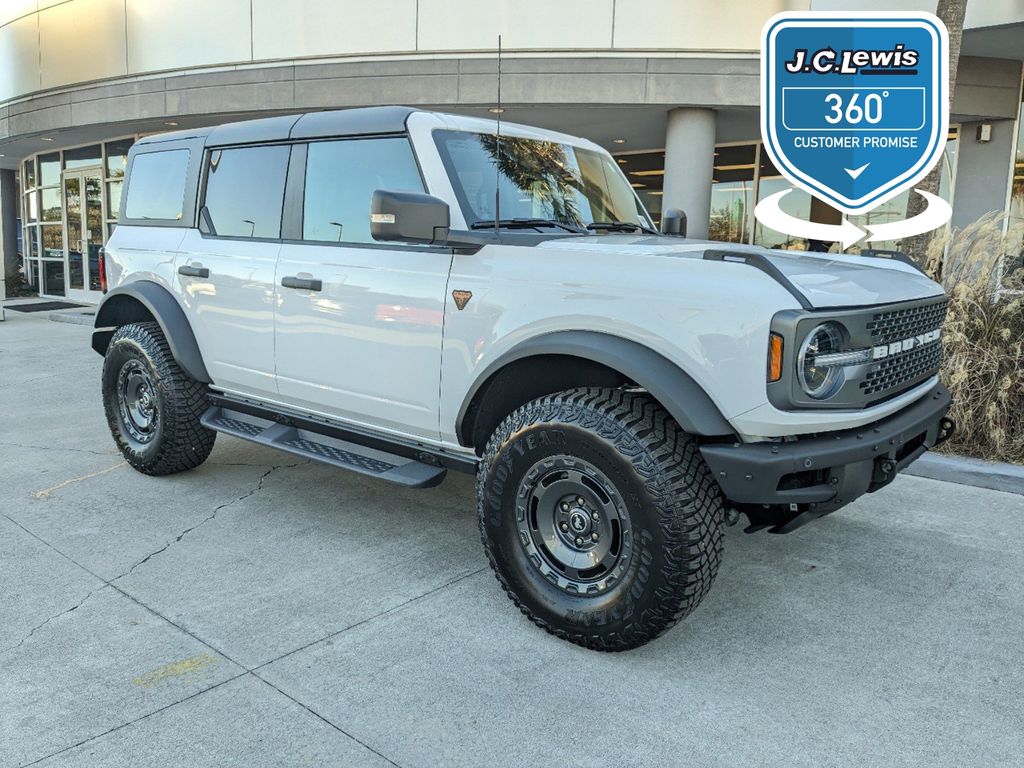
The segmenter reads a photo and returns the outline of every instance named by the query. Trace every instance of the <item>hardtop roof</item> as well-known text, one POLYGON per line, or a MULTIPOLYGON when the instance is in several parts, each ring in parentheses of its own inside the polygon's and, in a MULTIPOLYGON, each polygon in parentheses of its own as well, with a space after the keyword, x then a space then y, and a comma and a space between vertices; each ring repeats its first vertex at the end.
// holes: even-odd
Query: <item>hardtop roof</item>
POLYGON ((204 138, 206 146, 220 146, 336 136, 397 133, 405 132, 407 116, 418 110, 401 106, 381 106, 323 111, 231 122, 215 126, 174 131, 145 137, 139 141, 140 145, 187 139, 204 138))

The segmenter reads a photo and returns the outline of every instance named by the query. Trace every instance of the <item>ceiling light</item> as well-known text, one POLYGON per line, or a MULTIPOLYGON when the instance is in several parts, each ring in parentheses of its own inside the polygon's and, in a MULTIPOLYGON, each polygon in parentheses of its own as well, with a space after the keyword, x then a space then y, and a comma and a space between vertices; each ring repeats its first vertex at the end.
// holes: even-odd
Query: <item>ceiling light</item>
POLYGON ((616 161, 620 164, 626 164, 628 161, 625 159, 620 158, 616 161))
POLYGON ((178 126, 178 122, 174 121, 166 121, 165 120, 164 125, 169 126, 178 126))
POLYGON ((612 140, 612 143, 617 144, 622 144, 626 143, 626 139, 624 138, 617 138, 612 140))
POLYGON ((641 183, 631 183, 631 187, 632 187, 636 189, 642 188, 646 188, 646 185, 641 183))
POLYGON ((658 176, 663 176, 665 173, 664 169, 658 169, 654 170, 650 170, 634 171, 628 172, 632 175, 641 177, 658 176))
POLYGON ((42 142, 43 141, 52 142, 55 140, 53 138, 49 137, 41 137, 42 142))
POLYGON ((495 107, 493 108, 489 108, 488 111, 493 114, 501 114, 505 112, 504 108, 495 107))

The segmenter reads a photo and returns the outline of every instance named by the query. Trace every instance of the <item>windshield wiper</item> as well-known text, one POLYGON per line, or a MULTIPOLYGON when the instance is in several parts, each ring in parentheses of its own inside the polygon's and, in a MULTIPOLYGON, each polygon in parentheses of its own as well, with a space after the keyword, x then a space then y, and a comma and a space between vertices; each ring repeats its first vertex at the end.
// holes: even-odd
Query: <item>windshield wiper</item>
POLYGON ((640 231, 649 234, 659 234, 654 230, 641 224, 619 221, 612 221, 608 222, 594 222, 586 226, 587 230, 598 231, 627 232, 640 231))
MULTIPOLYGON (((537 229, 547 227, 558 228, 578 234, 582 233, 581 229, 557 220, 538 218, 513 218, 511 219, 500 219, 496 222, 499 228, 514 229, 526 229, 533 228, 537 229)), ((489 229, 495 226, 494 220, 482 220, 471 223, 470 229, 475 230, 489 229)))

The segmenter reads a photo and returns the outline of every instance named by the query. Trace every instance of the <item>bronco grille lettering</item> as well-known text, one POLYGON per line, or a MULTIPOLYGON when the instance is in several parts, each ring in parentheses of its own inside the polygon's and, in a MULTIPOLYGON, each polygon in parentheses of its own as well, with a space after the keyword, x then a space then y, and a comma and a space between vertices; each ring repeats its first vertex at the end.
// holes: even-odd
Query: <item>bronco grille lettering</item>
POLYGON ((878 360, 883 359, 896 354, 909 351, 913 349, 936 341, 940 338, 941 332, 941 327, 934 330, 898 341, 887 344, 879 345, 872 348, 872 360, 878 360))

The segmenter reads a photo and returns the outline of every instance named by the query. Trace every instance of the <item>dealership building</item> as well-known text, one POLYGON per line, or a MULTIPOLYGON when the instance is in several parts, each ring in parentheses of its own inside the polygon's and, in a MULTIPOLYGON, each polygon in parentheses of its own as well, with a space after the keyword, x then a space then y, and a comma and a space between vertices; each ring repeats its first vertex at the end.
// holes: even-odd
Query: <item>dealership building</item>
MULTIPOLYGON (((116 224, 128 149, 141 136, 235 120, 333 108, 396 104, 484 116, 496 113, 497 39, 502 35, 502 118, 587 137, 610 150, 656 219, 670 206, 687 211, 691 235, 777 247, 804 248, 807 243, 764 227, 753 218, 755 202, 789 186, 761 148, 759 121, 759 39, 763 23, 782 10, 935 10, 933 2, 876 2, 872 0, 491 0, 76 0, 5 0, 0 6, 0 220, 6 273, 23 271, 24 280, 42 295, 95 303, 103 287, 98 252, 116 224)), ((1024 67, 1024 0, 971 0, 968 11, 942 173, 941 194, 953 204, 953 226, 961 227, 990 211, 1007 212, 1009 221, 1024 222, 1024 131, 1021 126, 1024 67)), ((799 190, 783 198, 786 212, 816 221, 838 223, 840 214, 799 190)), ((861 225, 905 218, 907 193, 852 221, 861 225)))

